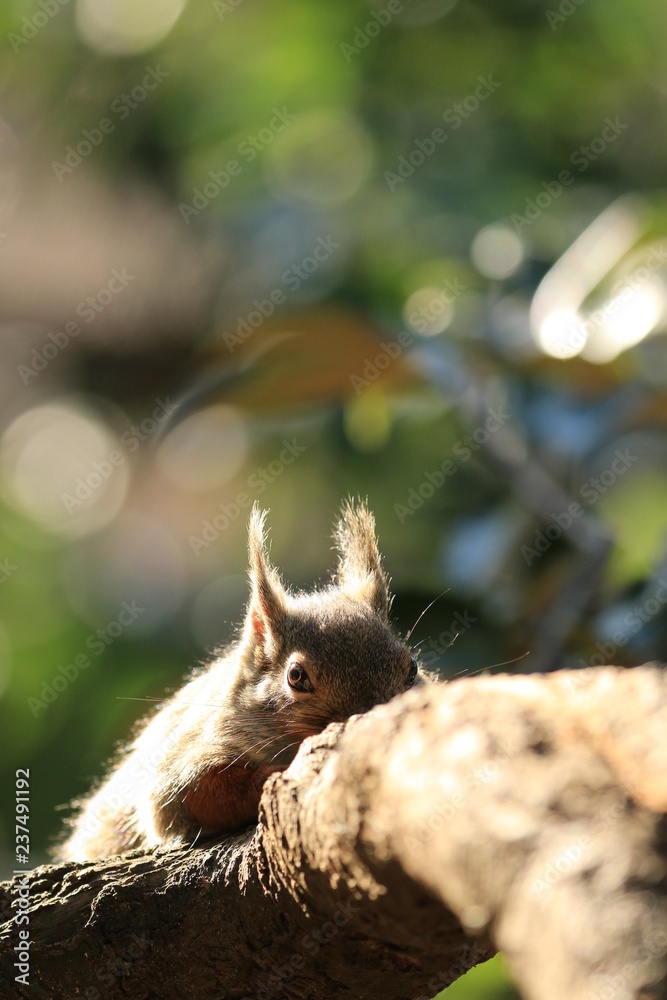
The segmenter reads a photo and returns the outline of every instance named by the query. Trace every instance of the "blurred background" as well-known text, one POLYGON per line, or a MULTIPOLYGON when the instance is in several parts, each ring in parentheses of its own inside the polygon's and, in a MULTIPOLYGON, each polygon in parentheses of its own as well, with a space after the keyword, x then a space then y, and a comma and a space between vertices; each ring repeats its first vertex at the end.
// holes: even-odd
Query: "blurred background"
MULTIPOLYGON (((0 765, 3 788, 12 790, 16 768, 31 769, 31 863, 43 862, 65 814, 57 808, 84 791, 146 707, 232 636, 247 597, 245 525, 254 499, 269 509, 273 559, 295 588, 325 581, 333 566, 330 531, 342 497, 368 496, 395 595, 394 617, 404 634, 434 599, 412 635, 424 662, 448 678, 485 670, 542 671, 610 662, 629 666, 665 655, 667 593, 667 263, 665 6, 657 0, 562 1, 400 0, 270 3, 266 0, 41 0, 0 7, 0 765)), ((463 979, 447 996, 513 996, 497 962, 463 979)), ((2 870, 14 868, 11 791, 0 830, 2 870)))

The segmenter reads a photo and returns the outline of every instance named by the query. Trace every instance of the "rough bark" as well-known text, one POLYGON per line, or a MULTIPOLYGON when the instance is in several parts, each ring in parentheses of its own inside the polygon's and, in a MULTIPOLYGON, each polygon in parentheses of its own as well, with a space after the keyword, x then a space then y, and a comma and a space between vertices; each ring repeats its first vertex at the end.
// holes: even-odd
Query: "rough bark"
MULTIPOLYGON (((651 666, 629 671, 608 668, 530 677, 484 677, 418 690, 308 741, 287 773, 271 777, 264 791, 259 825, 244 835, 196 849, 114 859, 96 864, 41 867, 30 876, 31 985, 28 989, 14 983, 16 924, 5 922, 0 940, 0 981, 4 997, 170 1000, 174 998, 408 998, 432 996, 471 967, 502 948, 523 996, 537 1000, 621 1000, 667 996, 667 674, 651 666)), ((17 899, 15 887, 2 886, 5 907, 17 899)))

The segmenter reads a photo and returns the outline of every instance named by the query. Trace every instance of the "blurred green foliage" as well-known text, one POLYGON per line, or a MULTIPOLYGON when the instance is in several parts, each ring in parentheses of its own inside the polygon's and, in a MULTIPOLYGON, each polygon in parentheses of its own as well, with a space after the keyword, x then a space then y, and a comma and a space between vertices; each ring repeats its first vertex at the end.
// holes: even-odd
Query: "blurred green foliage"
POLYGON ((494 959, 475 967, 437 996, 449 1000, 487 1000, 492 997, 496 1000, 514 1000, 517 995, 508 978, 502 958, 498 956, 494 959))

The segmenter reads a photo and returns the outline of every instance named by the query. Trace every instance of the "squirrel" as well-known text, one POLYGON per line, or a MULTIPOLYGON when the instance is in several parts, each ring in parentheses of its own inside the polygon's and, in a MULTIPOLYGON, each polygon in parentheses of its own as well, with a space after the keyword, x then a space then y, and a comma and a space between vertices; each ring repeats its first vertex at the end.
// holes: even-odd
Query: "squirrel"
POLYGON ((266 512, 254 506, 249 520, 248 540, 251 593, 239 638, 139 725, 134 738, 97 789, 75 804, 79 813, 68 822, 72 832, 53 853, 58 861, 88 861, 133 850, 192 845, 201 837, 237 831, 256 821, 262 788, 270 773, 287 768, 303 740, 322 731, 331 722, 344 721, 426 680, 409 647, 397 635, 389 623, 390 596, 376 537, 374 517, 365 504, 344 503, 335 533, 339 556, 337 571, 330 585, 310 592, 290 593, 267 558, 265 531, 266 512))

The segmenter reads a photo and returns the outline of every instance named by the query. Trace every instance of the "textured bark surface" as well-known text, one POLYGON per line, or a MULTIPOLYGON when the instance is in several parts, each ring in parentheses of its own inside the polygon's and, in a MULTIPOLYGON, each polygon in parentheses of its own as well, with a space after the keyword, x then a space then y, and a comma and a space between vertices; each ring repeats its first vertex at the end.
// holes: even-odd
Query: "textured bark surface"
MULTIPOLYGON (((498 949, 504 950, 523 996, 537 1000, 603 1000, 667 996, 667 675, 657 667, 628 671, 606 668, 538 677, 483 677, 414 691, 307 742, 288 772, 270 778, 263 795, 259 825, 245 835, 193 850, 115 859, 96 864, 41 867, 30 875, 30 988, 13 982, 17 925, 7 920, 0 935, 0 980, 2 997, 164 1000, 230 998, 410 998, 431 996, 498 949)), ((3 914, 17 898, 17 888, 2 885, 3 914)))

